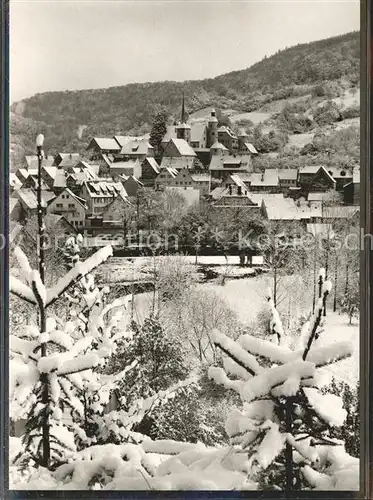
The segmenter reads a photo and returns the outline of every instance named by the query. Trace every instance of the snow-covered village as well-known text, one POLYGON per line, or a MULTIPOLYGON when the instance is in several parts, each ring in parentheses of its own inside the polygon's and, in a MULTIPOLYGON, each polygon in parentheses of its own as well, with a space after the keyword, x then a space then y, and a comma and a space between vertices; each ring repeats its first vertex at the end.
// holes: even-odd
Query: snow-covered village
POLYGON ((218 1, 204 41, 209 58, 202 54, 200 73, 196 70, 197 33, 208 2, 192 2, 151 2, 81 2, 79 8, 67 2, 43 13, 29 41, 36 51, 52 35, 58 37, 44 53, 49 72, 60 76, 54 84, 51 75, 28 90, 29 82, 16 84, 18 72, 27 70, 29 48, 17 44, 17 33, 45 2, 20 3, 13 7, 14 40, 11 118, 9 193, 9 488, 13 490, 109 490, 327 491, 360 490, 359 347, 360 284, 360 116, 358 4, 338 4, 339 18, 332 8, 303 3, 303 7, 283 2, 277 14, 262 11, 259 3, 237 3, 237 11, 218 1), (115 49, 115 75, 123 80, 98 78, 97 71, 114 64, 105 48, 122 44, 128 29, 140 44, 133 57, 115 49), (55 19, 72 34, 77 61, 62 56, 55 19), (278 38, 264 40, 269 29, 258 21, 263 16, 277 16, 287 19, 278 38), (96 54, 81 40, 94 40, 107 15, 114 23, 96 54), (91 80, 73 78, 83 67, 91 80), (252 35, 243 31, 244 19, 255 30, 252 35), (245 43, 251 43, 244 55, 234 54, 245 43), (227 28, 233 40, 217 36, 227 28), (169 33, 160 27, 169 15, 169 33))

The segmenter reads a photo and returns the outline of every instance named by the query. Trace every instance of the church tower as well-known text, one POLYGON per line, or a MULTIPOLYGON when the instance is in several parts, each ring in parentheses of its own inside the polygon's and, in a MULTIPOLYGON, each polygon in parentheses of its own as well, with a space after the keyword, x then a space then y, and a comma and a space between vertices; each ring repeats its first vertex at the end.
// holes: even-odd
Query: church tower
POLYGON ((190 141, 191 133, 191 128, 189 124, 187 122, 185 110, 185 100, 184 91, 183 94, 182 101, 181 120, 177 126, 175 127, 176 131, 176 135, 178 139, 182 139, 185 140, 189 145, 190 141))

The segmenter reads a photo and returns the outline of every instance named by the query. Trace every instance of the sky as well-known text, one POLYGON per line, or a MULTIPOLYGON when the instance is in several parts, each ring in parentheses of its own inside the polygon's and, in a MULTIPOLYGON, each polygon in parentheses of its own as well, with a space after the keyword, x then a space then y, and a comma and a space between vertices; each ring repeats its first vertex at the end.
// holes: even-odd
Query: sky
POLYGON ((201 79, 248 67, 279 50, 295 45, 358 30, 360 26, 359 0, 264 1, 242 0, 163 0, 133 1, 111 0, 28 0, 24 1, 10 0, 10 96, 12 102, 46 91, 112 87, 136 82, 201 79))

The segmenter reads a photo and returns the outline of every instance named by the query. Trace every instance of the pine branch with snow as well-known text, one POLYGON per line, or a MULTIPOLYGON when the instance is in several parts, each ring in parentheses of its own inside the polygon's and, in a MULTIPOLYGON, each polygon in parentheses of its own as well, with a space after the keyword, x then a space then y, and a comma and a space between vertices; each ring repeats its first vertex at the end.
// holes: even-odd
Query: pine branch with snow
MULTIPOLYGON (((314 347, 315 339, 320 335, 327 298, 331 290, 331 283, 320 270, 320 297, 314 314, 303 333, 306 338, 305 349, 295 349, 243 334, 235 342, 219 332, 214 333, 213 343, 225 353, 224 368, 211 367, 209 371, 210 378, 239 394, 243 405, 241 410, 233 410, 226 420, 226 432, 230 437, 232 445, 240 447, 249 457, 249 481, 259 482, 262 489, 279 489, 287 491, 304 488, 319 488, 326 483, 329 489, 340 489, 342 483, 346 485, 347 477, 342 481, 339 473, 347 462, 352 463, 355 459, 344 452, 343 442, 338 439, 336 430, 342 426, 347 415, 339 396, 320 392, 323 383, 317 369, 352 355, 353 348, 351 344, 342 342, 321 347, 314 347), (325 459, 326 451, 331 462, 325 459)), ((283 330, 279 316, 272 303, 272 325, 279 340, 283 337, 283 330)), ((358 489, 357 467, 353 466, 350 472, 351 489, 358 489)), ((322 327, 327 330, 327 322, 322 327)))

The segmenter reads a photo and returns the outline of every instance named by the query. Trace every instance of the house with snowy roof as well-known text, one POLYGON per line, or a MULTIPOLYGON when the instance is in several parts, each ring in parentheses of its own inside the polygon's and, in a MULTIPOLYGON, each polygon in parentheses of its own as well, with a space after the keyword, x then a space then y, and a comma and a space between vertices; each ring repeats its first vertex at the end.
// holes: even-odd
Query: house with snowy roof
POLYGON ((295 188, 297 185, 298 173, 298 169, 294 168, 291 168, 287 169, 278 169, 279 186, 284 190, 290 189, 291 188, 295 188))
POLYGON ((207 148, 207 142, 208 128, 206 123, 200 122, 196 122, 191 124, 190 146, 194 149, 203 149, 207 148))
POLYGON ((179 171, 178 170, 171 167, 160 168, 160 172, 159 174, 155 180, 155 186, 156 190, 163 189, 168 186, 173 185, 173 181, 176 176, 177 176, 179 171))
POLYGON ((235 154, 238 153, 238 147, 239 143, 238 138, 228 126, 220 126, 217 130, 218 138, 218 142, 222 144, 229 150, 231 154, 235 154))
POLYGON ((78 229, 82 229, 84 227, 86 214, 88 207, 84 199, 79 197, 68 188, 65 188, 50 204, 47 209, 47 213, 62 215, 71 224, 78 229))
POLYGON ((151 134, 144 134, 146 135, 139 136, 119 135, 114 135, 113 137, 118 144, 122 148, 127 144, 134 141, 140 142, 138 141, 149 141, 150 135, 151 134))
POLYGON ((257 156, 258 152, 253 144, 250 142, 248 134, 243 130, 242 129, 238 135, 238 153, 241 154, 247 154, 253 156, 257 156))
MULTIPOLYGON (((37 214, 37 197, 36 192, 32 189, 24 189, 22 188, 17 191, 14 194, 19 200, 24 212, 27 219, 37 214)), ((50 191, 43 190, 41 193, 42 204, 43 202, 47 207, 55 197, 56 197, 54 193, 50 191)))
POLYGON ((38 174, 38 170, 37 168, 35 169, 19 168, 15 173, 16 177, 20 180, 22 186, 25 181, 30 175, 37 176, 38 174))
POLYGON ((168 177, 167 187, 193 188, 198 190, 201 196, 209 194, 210 176, 205 173, 199 173, 191 171, 186 168, 184 168, 178 171, 177 170, 177 174, 174 178, 172 175, 168 177))
POLYGON ((162 159, 161 163, 161 167, 164 168, 171 167, 179 170, 185 168, 192 169, 194 165, 194 162, 197 156, 193 149, 189 145, 184 139, 179 139, 171 139, 165 148, 162 159))
POLYGON ((160 167, 154 157, 146 157, 141 164, 141 174, 139 178, 145 187, 155 187, 155 181, 160 172, 160 167))
POLYGON ((132 175, 138 178, 142 177, 141 176, 141 161, 137 158, 133 159, 124 161, 116 161, 111 163, 109 173, 110 171, 110 177, 114 180, 119 181, 121 176, 127 176, 127 177, 132 175))
POLYGON ((103 138, 93 137, 89 143, 86 149, 91 155, 91 159, 95 159, 98 154, 107 154, 120 153, 121 147, 118 143, 114 138, 103 138))
POLYGON ((61 169, 66 169, 70 167, 72 167, 78 164, 81 160, 81 155, 78 153, 58 153, 54 158, 53 166, 56 166, 61 169))
POLYGON ((88 209, 87 210, 87 215, 98 215, 102 214, 107 205, 113 201, 119 194, 126 196, 125 191, 121 182, 113 182, 98 179, 94 181, 84 181, 82 187, 80 197, 86 201, 88 209))
POLYGON ((114 161, 117 160, 135 160, 137 159, 141 161, 147 157, 154 157, 154 149, 148 140, 143 139, 141 140, 133 140, 126 143, 121 147, 120 151, 113 152, 114 161))
POLYGON ((332 175, 328 172, 324 166, 316 165, 317 166, 312 165, 299 168, 298 179, 298 184, 302 189, 302 190, 307 192, 311 191, 320 192, 324 192, 330 190, 335 190, 336 186, 336 182, 332 175))
POLYGON ((278 193, 281 191, 280 186, 279 174, 278 169, 266 169, 260 173, 251 173, 250 188, 252 192, 257 192, 278 193))
POLYGON ((250 208, 253 214, 260 215, 260 204, 252 198, 251 194, 245 187, 247 186, 229 184, 228 187, 223 186, 214 189, 210 194, 213 209, 219 207, 226 208, 235 208, 240 207, 245 208, 250 208))
POLYGON ((221 154, 212 154, 209 166, 209 170, 213 179, 223 179, 232 174, 236 173, 236 174, 252 172, 252 163, 250 157, 246 156, 237 156, 221 154))

